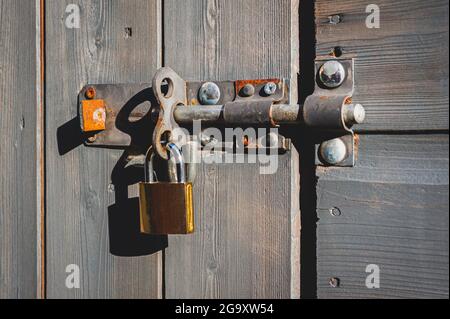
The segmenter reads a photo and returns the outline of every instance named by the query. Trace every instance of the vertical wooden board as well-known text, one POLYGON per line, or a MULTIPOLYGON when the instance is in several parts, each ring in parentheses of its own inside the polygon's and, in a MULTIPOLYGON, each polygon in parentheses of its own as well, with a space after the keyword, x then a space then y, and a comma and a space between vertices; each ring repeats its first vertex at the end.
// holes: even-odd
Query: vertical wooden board
POLYGON ((353 100, 363 104, 367 111, 367 118, 364 125, 358 127, 359 130, 379 131, 386 130, 394 131, 401 130, 448 130, 449 122, 448 104, 449 100, 449 65, 448 61, 449 21, 449 2, 445 0, 431 0, 426 2, 419 0, 404 0, 400 1, 382 0, 376 2, 365 0, 343 0, 337 1, 317 0, 316 5, 317 47, 317 55, 328 55, 336 47, 341 47, 345 54, 356 55, 356 91, 353 100), (380 8, 380 28, 366 28, 366 20, 371 12, 366 12, 367 6, 374 3, 380 8), (342 22, 336 24, 330 23, 329 17, 339 13, 342 22))
POLYGON ((347 169, 331 168, 318 170, 318 234, 317 255, 318 289, 317 293, 319 298, 449 298, 449 205, 448 164, 449 152, 448 135, 376 135, 360 137, 359 159, 355 168, 347 169), (380 289, 370 289, 366 288, 366 267, 372 263, 380 267, 380 289), (332 288, 329 284, 329 279, 334 277, 340 279, 340 288, 332 288), (334 217, 329 211, 337 207, 342 215, 334 217))
POLYGON ((135 242, 127 231, 131 226, 133 231, 138 231, 138 224, 134 224, 138 211, 135 193, 128 193, 128 185, 136 182, 124 172, 119 160, 123 152, 118 150, 94 149, 79 145, 76 132, 79 126, 77 115, 77 96, 82 87, 89 83, 129 83, 150 82, 161 61, 160 51, 159 16, 160 4, 158 0, 111 1, 103 0, 62 1, 58 0, 47 0, 46 5, 46 83, 47 181, 47 297, 53 298, 161 298, 160 265, 161 253, 150 255, 147 251, 153 243, 149 238, 133 238, 140 242, 135 242), (67 275, 66 267, 74 263, 80 267, 80 289, 68 289, 65 284, 67 275), (68 4, 78 4, 81 13, 80 28, 69 29, 65 24, 70 12, 66 13, 68 4), (118 244, 122 250, 120 255, 129 257, 119 257, 113 245, 118 244), (143 248, 139 253, 132 249, 143 248))
MULTIPOLYGON (((295 149, 279 158, 279 169, 275 175, 260 176, 258 164, 202 164, 195 185, 196 234, 190 236, 169 238, 169 247, 166 252, 165 267, 166 298, 299 298, 299 238, 300 234, 298 153, 295 149)), ((170 0, 164 2, 164 65, 171 67, 187 80, 224 80, 278 77, 290 78, 295 89, 298 66, 298 1, 250 0, 229 1, 196 0, 182 1, 170 0)), ((292 100, 296 102, 296 90, 292 91, 292 100)))
POLYGON ((38 110, 36 106, 36 19, 35 2, 26 0, 1 0, 0 5, 0 134, 2 138, 2 144, 0 152, 0 162, 2 166, 0 177, 0 299, 7 298, 35 298, 37 289, 37 259, 36 178, 36 114, 38 110))

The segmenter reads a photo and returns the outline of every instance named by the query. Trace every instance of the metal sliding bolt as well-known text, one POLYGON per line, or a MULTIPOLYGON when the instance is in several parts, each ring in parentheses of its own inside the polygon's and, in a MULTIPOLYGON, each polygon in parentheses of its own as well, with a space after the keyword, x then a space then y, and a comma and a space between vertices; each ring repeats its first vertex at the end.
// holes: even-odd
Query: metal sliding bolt
POLYGON ((345 143, 339 138, 338 138, 323 142, 320 146, 319 152, 321 159, 330 165, 336 165, 344 161, 347 157, 347 151, 345 143))
POLYGON ((346 77, 346 72, 344 66, 340 62, 332 60, 334 61, 328 61, 322 65, 319 71, 319 76, 320 82, 328 88, 332 89, 341 86, 344 81, 346 77))
POLYGON ((273 82, 268 82, 264 87, 264 92, 265 94, 270 96, 275 94, 277 89, 277 85, 273 82))
POLYGON ((199 90, 199 100, 202 105, 215 105, 219 102, 221 95, 220 89, 217 84, 211 82, 207 82, 203 84, 199 90))

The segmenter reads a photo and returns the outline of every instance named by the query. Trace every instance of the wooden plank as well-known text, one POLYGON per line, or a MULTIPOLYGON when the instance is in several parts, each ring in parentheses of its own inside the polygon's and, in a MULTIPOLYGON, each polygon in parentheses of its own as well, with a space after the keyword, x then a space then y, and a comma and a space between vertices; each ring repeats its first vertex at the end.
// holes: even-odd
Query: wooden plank
POLYGON ((363 0, 344 0, 336 1, 318 0, 316 3, 317 55, 327 55, 337 46, 342 47, 344 54, 356 54, 356 92, 354 100, 365 105, 367 112, 367 119, 364 125, 358 127, 359 130, 381 131, 386 130, 448 130, 449 124, 448 104, 449 100, 449 66, 448 62, 449 16, 449 3, 445 0, 431 0, 426 2, 418 0, 404 0, 400 1, 382 0, 376 2, 380 9, 380 28, 366 28, 365 23, 367 17, 366 6, 374 2, 363 0), (330 24, 328 17, 335 14, 341 14, 342 22, 338 24, 330 24))
POLYGON ((36 241, 37 237, 36 202, 36 130, 36 37, 35 30, 36 20, 35 1, 19 0, 2 0, 0 4, 0 107, 2 111, 0 117, 0 134, 2 138, 2 144, 0 154, 0 162, 2 166, 0 178, 0 299, 7 298, 36 298, 37 276, 36 241))
POLYGON ((373 136, 360 136, 359 158, 356 167, 351 169, 318 169, 318 220, 317 268, 318 276, 317 292, 319 298, 449 298, 449 209, 448 205, 449 191, 448 179, 449 146, 448 135, 377 135, 373 136), (365 282, 368 275, 365 271, 368 264, 377 264, 380 268, 380 289, 367 289, 365 282), (331 277, 339 277, 341 284, 340 288, 331 288, 328 282, 331 277), (342 215, 337 217, 330 215, 330 208, 338 207, 342 215))
POLYGON ((79 122, 77 118, 77 94, 86 83, 129 83, 150 82, 161 61, 161 40, 159 32, 160 0, 111 1, 103 0, 84 1, 62 0, 48 0, 46 6, 46 58, 47 182, 47 297, 53 298, 161 298, 161 253, 151 255, 163 245, 163 240, 138 235, 138 201, 134 192, 128 191, 128 187, 142 179, 143 172, 124 169, 122 152, 117 150, 91 149, 79 145, 79 122), (81 11, 81 29, 68 29, 65 25, 67 4, 79 4, 81 11), (80 289, 68 289, 65 285, 66 267, 73 263, 80 267, 80 289))
MULTIPOLYGON (((300 233, 298 165, 298 153, 294 150, 279 158, 280 165, 276 174, 267 176, 259 175, 259 165, 253 164, 202 164, 195 187, 196 234, 185 237, 170 237, 166 258, 165 281, 167 298, 299 298, 299 237, 300 233)), ((295 89, 298 66, 298 1, 282 0, 204 1, 194 0, 182 1, 170 0, 164 2, 165 40, 165 65, 170 66, 186 79, 197 80, 221 80, 278 77, 291 78, 295 89)), ((292 101, 296 100, 296 90, 292 90, 292 101)))

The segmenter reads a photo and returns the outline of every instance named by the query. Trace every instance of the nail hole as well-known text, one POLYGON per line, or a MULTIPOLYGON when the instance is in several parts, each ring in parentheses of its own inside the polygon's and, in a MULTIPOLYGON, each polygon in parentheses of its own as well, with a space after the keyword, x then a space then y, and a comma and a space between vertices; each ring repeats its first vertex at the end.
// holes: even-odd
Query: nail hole
POLYGON ((131 27, 125 27, 125 38, 131 38, 133 34, 133 31, 131 27))

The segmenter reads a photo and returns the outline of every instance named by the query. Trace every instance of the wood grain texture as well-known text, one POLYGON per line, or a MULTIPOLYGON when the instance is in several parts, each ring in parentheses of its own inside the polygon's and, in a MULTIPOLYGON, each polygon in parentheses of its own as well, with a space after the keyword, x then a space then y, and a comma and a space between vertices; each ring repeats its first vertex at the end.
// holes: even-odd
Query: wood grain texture
POLYGON ((35 298, 37 281, 36 242, 37 237, 36 204, 36 97, 35 2, 24 0, 1 0, 0 5, 0 132, 2 143, 0 153, 0 162, 2 166, 0 177, 0 299, 7 298, 35 298))
POLYGON ((449 195, 448 174, 449 150, 448 135, 373 135, 360 137, 359 158, 356 167, 351 169, 318 169, 318 243, 317 247, 318 271, 318 298, 449 298, 449 206, 448 201, 449 195), (377 264, 380 268, 381 274, 380 289, 367 289, 365 285, 366 278, 369 274, 365 272, 368 264, 377 264), (341 279, 341 288, 333 288, 327 283, 332 276, 341 279), (329 211, 332 207, 338 207, 343 215, 336 217, 332 216, 329 211))
POLYGON ((290 298, 291 290, 291 212, 291 177, 298 173, 297 160, 292 160, 293 154, 286 154, 279 158, 279 169, 277 175, 260 175, 258 164, 226 164, 202 165, 194 187, 195 227, 195 234, 187 236, 170 236, 169 247, 166 252, 166 262, 165 277, 167 298, 290 298))
MULTIPOLYGON (((186 237, 171 237, 166 255, 165 272, 166 297, 174 298, 298 298, 299 294, 299 236, 300 232, 299 211, 298 153, 294 150, 280 158, 280 167, 276 175, 264 176, 259 174, 259 165, 226 164, 202 165, 194 187, 196 222, 196 234, 186 237)), ((164 32, 164 64, 171 67, 187 80, 224 80, 281 77, 291 78, 295 88, 298 68, 298 1, 252 0, 235 1, 193 0, 183 1, 169 0, 164 2, 164 32)), ((292 100, 296 100, 296 90, 292 91, 292 100)))
MULTIPOLYGON (((89 83, 129 83, 150 82, 156 70, 160 65, 159 10, 160 3, 156 0, 110 1, 105 0, 79 1, 48 0, 46 6, 46 55, 47 185, 47 297, 53 298, 161 298, 160 266, 161 253, 152 255, 143 254, 139 257, 120 257, 112 254, 112 243, 122 245, 123 249, 136 249, 138 244, 132 241, 125 229, 139 225, 130 222, 138 217, 138 206, 135 192, 128 192, 128 185, 138 182, 137 176, 134 181, 128 181, 129 175, 118 167, 122 152, 117 150, 95 149, 80 146, 61 156, 61 145, 72 144, 70 131, 71 127, 78 128, 77 109, 77 96, 82 87, 89 83), (81 11, 81 29, 69 29, 65 27, 66 6, 72 3, 79 4, 81 11), (66 289, 66 267, 71 264, 79 265, 81 272, 81 289, 66 289), (113 175, 115 171, 121 171, 115 179, 113 175), (132 28, 131 36, 125 28, 132 28)), ((140 237, 140 245, 145 249, 152 242, 140 237)))
POLYGON ((449 126, 449 81, 448 47, 449 31, 449 3, 445 0, 431 0, 426 2, 418 0, 404 0, 400 1, 382 0, 376 2, 380 9, 380 29, 367 29, 365 23, 367 16, 366 7, 374 1, 360 0, 343 0, 337 1, 317 0, 316 5, 317 47, 317 55, 328 55, 336 45, 342 47, 344 54, 356 54, 356 91, 353 100, 364 105, 367 111, 367 119, 364 125, 358 127, 359 130, 379 131, 386 130, 447 130, 449 126), (341 14, 342 22, 338 24, 330 24, 328 17, 334 14, 341 14))

